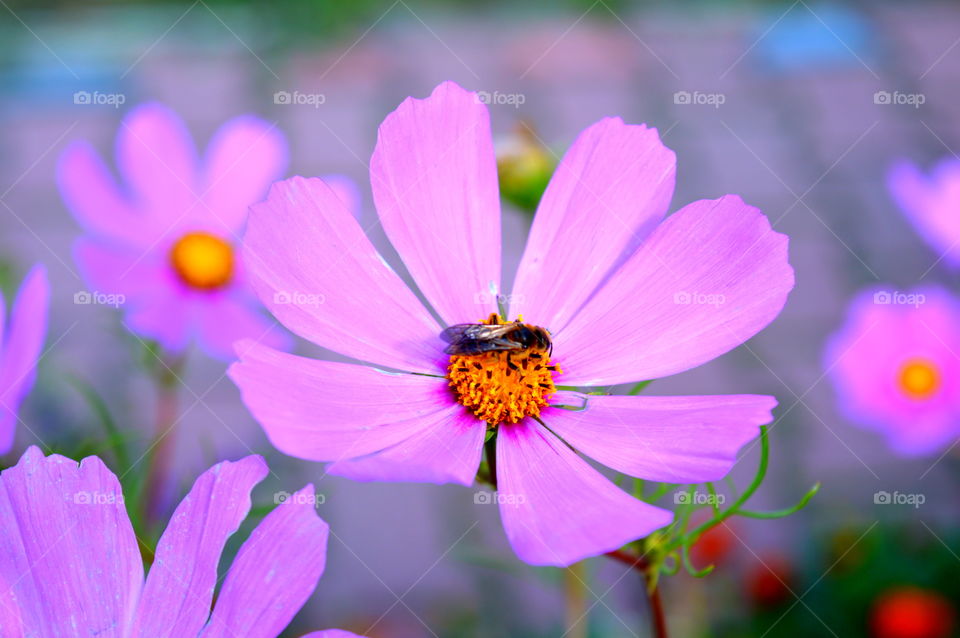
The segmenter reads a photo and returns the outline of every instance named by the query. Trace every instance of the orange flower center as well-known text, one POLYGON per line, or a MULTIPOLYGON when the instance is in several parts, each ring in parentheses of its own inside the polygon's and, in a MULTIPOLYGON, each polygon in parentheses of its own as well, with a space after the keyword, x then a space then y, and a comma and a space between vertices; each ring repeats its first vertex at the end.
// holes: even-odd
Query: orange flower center
POLYGON ((938 368, 930 360, 918 358, 908 360, 901 368, 898 379, 899 389, 910 398, 920 400, 929 398, 940 388, 940 374, 938 368))
MULTIPOLYGON (((450 357, 447 377, 459 403, 493 428, 501 422, 516 423, 528 416, 539 416, 541 409, 548 404, 547 398, 557 391, 552 378, 554 373, 562 373, 558 366, 550 364, 549 351, 543 348, 519 348, 506 350, 493 350, 476 354, 455 354, 450 357)), ((503 323, 498 314, 481 323, 494 325, 503 323)))
POLYGON ((176 272, 183 282, 194 288, 202 290, 214 290, 227 284, 233 276, 234 266, 233 248, 229 243, 217 236, 204 232, 191 232, 180 238, 174 245, 170 253, 170 260, 176 272))

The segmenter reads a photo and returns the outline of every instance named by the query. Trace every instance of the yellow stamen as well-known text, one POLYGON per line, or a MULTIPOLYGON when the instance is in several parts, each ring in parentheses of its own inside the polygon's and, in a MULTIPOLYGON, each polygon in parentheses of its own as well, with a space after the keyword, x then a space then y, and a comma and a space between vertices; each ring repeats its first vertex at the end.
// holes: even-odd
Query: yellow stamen
POLYGON ((928 399, 940 388, 940 374, 935 364, 927 359, 915 358, 907 361, 901 368, 898 379, 899 387, 910 399, 928 399))
MULTIPOLYGON (((557 391, 553 381, 553 373, 563 373, 558 366, 550 364, 548 351, 533 348, 505 351, 496 351, 467 355, 451 355, 447 375, 459 403, 493 427, 502 422, 516 423, 528 416, 539 416, 541 409, 548 404, 547 398, 557 391)), ((503 323, 498 316, 493 315, 486 323, 503 323)))
POLYGON ((180 238, 174 245, 170 253, 170 258, 173 266, 182 281, 191 287, 203 290, 211 290, 219 288, 228 283, 233 276, 234 264, 233 248, 230 244, 219 237, 205 232, 191 232, 180 238))

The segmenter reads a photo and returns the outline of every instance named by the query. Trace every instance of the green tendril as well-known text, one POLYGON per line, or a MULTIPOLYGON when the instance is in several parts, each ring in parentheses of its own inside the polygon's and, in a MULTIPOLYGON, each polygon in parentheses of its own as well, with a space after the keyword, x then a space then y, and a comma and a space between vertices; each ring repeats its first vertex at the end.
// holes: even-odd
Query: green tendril
MULTIPOLYGON (((656 583, 656 574, 675 575, 682 568, 693 577, 704 578, 716 568, 713 564, 700 568, 693 564, 691 550, 704 534, 735 516, 757 519, 777 519, 792 515, 807 506, 820 489, 820 483, 815 483, 794 506, 772 511, 754 511, 745 507, 766 478, 769 462, 770 448, 768 426, 761 426, 759 439, 760 447, 760 457, 755 475, 746 488, 740 493, 729 476, 725 478, 726 492, 732 503, 727 507, 723 507, 723 499, 715 483, 709 482, 702 484, 709 496, 708 503, 698 503, 697 495, 698 483, 684 486, 659 482, 653 487, 639 479, 635 479, 632 488, 633 497, 652 503, 671 491, 677 491, 679 505, 672 525, 646 538, 641 545, 649 559, 647 573, 656 583), (703 510, 710 511, 710 518, 690 528, 695 513, 703 510)), ((636 385, 631 394, 639 393, 649 382, 636 385)), ((618 485, 624 486, 626 477, 620 475, 618 485)))

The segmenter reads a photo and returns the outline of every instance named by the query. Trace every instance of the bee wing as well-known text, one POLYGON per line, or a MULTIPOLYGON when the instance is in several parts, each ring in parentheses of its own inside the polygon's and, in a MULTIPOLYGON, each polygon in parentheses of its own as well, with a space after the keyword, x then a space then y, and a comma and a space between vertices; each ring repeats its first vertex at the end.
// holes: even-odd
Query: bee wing
POLYGON ((448 345, 444 350, 445 354, 458 355, 474 355, 487 352, 513 350, 517 348, 517 344, 507 340, 502 339, 488 340, 484 341, 467 339, 459 342, 448 345))
POLYGON ((482 327, 482 324, 473 324, 465 323, 449 326, 440 333, 440 337, 447 343, 456 343, 464 339, 469 331, 478 327, 482 327))
POLYGON ((465 340, 469 340, 484 341, 497 339, 508 333, 513 326, 509 324, 492 325, 482 324, 455 324, 442 331, 440 336, 445 341, 449 343, 456 343, 465 340))
POLYGON ((450 344, 444 351, 448 354, 477 354, 490 351, 507 350, 516 348, 516 344, 503 337, 511 330, 511 325, 463 324, 456 324, 445 329, 441 334, 441 338, 450 344))

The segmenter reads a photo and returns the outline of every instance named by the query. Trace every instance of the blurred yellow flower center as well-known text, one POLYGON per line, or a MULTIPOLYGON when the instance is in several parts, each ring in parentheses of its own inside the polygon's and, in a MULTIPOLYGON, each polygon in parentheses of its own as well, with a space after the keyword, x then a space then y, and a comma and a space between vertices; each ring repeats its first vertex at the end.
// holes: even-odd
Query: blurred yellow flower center
MULTIPOLYGON (((495 350, 473 354, 455 354, 450 357, 447 377, 459 403, 479 418, 493 427, 502 422, 516 423, 528 416, 539 416, 541 409, 548 404, 547 398, 557 391, 553 381, 553 373, 563 373, 558 366, 550 364, 549 350, 537 347, 518 348, 508 350, 495 350)), ((495 314, 481 323, 496 325, 505 323, 495 314)))
POLYGON ((180 238, 174 245, 170 254, 172 265, 181 279, 189 286, 203 290, 212 290, 222 287, 230 281, 234 268, 234 256, 232 246, 221 238, 205 232, 191 232, 180 238))
POLYGON ((930 397, 940 388, 940 375, 936 366, 927 359, 910 359, 901 368, 898 380, 900 389, 909 397, 913 399, 926 399, 930 397))

